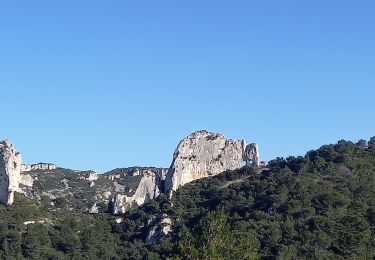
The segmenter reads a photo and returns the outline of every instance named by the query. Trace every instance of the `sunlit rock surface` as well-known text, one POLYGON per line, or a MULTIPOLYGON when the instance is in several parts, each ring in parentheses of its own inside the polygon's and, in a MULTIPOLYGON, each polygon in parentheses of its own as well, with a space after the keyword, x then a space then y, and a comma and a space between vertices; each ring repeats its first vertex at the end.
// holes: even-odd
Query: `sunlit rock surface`
POLYGON ((233 170, 245 165, 259 166, 259 150, 257 144, 248 144, 243 140, 238 140, 226 139, 223 135, 204 131, 199 131, 194 133, 182 140, 175 151, 172 164, 168 172, 166 180, 166 190, 176 190, 181 186, 198 179, 216 175, 227 170, 233 170))
POLYGON ((22 160, 21 155, 17 153, 13 145, 10 141, 6 140, 0 142, 0 203, 9 205, 13 203, 14 197, 14 192, 19 191, 19 184, 21 180, 21 176, 20 173, 22 160))
POLYGON ((34 170, 54 170, 58 167, 54 164, 48 163, 39 163, 30 165, 26 164, 22 164, 21 167, 21 172, 26 172, 34 170))
POLYGON ((113 214, 118 214, 123 213, 127 210, 132 206, 138 206, 143 204, 159 196, 163 191, 164 184, 164 180, 166 176, 167 170, 165 169, 153 169, 151 168, 147 169, 137 169, 137 175, 129 176, 134 178, 136 176, 140 177, 140 181, 138 185, 135 189, 135 191, 129 190, 127 196, 122 193, 117 194, 111 201, 111 210, 113 214))

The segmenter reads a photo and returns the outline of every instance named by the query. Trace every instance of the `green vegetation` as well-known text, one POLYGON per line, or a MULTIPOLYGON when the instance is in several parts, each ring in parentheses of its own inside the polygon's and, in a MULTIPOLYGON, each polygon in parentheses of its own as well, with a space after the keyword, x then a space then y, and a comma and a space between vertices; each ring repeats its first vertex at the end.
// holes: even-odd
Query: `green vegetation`
POLYGON ((166 196, 161 196, 156 200, 137 208, 133 208, 121 217, 123 221, 120 225, 115 221, 116 217, 105 214, 91 215, 66 211, 55 211, 51 208, 36 203, 21 196, 16 196, 16 203, 11 206, 0 206, 0 258, 9 259, 201 259, 375 259, 375 137, 368 142, 361 140, 356 143, 341 140, 336 145, 326 145, 303 156, 276 159, 261 173, 250 168, 245 168, 235 171, 226 172, 215 177, 203 179, 187 185, 178 190, 170 202, 166 196), (163 212, 173 219, 173 231, 169 238, 147 247, 144 242, 150 229, 147 224, 152 217, 163 212), (32 220, 37 223, 26 225, 22 222, 32 220))
POLYGON ((182 235, 182 239, 179 243, 179 251, 181 252, 181 256, 189 256, 186 258, 195 259, 258 259, 257 252, 257 248, 259 247, 258 242, 254 233, 248 232, 235 231, 230 229, 228 224, 229 220, 227 215, 224 210, 209 212, 200 224, 192 232, 187 231, 182 235))
MULTIPOLYGON (((90 172, 78 172, 68 169, 58 168, 54 170, 47 170, 43 171, 37 170, 29 172, 32 177, 37 179, 34 183, 35 192, 32 193, 32 196, 42 198, 44 207, 50 207, 52 202, 54 203, 55 207, 64 210, 71 208, 78 212, 85 212, 86 209, 91 207, 95 203, 104 201, 104 199, 97 195, 102 194, 106 191, 114 192, 115 188, 112 181, 106 178, 101 178, 95 182, 95 186, 90 188, 90 182, 83 178, 90 172), (56 199, 51 200, 47 194, 53 195, 56 199)), ((103 208, 100 208, 100 211, 106 211, 107 207, 103 208)))

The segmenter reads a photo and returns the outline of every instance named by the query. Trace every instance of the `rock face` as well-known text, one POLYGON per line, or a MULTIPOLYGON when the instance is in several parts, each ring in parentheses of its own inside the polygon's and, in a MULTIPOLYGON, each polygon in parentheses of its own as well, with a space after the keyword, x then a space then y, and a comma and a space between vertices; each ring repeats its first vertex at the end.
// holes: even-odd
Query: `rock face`
POLYGON ((259 167, 260 165, 259 147, 257 144, 253 143, 248 145, 247 145, 245 150, 244 157, 244 161, 246 162, 246 166, 254 166, 259 167))
POLYGON ((19 184, 21 180, 20 169, 21 171, 21 165, 22 159, 20 154, 16 152, 14 147, 11 142, 6 140, 0 142, 0 203, 9 205, 13 203, 14 196, 14 192, 19 190, 19 184))
POLYGON ((163 192, 164 182, 165 177, 167 173, 165 169, 148 169, 143 171, 137 170, 142 177, 135 191, 131 194, 127 195, 121 194, 117 194, 111 201, 112 214, 118 214, 123 213, 130 208, 133 204, 137 205, 141 205, 159 196, 163 192))
POLYGON ((170 217, 166 214, 157 214, 157 215, 153 217, 148 221, 147 226, 149 229, 148 235, 147 236, 145 242, 146 245, 152 245, 160 242, 166 239, 168 236, 172 231, 172 221, 170 217))
POLYGON ((198 179, 205 177, 216 175, 227 170, 233 170, 245 165, 259 166, 259 150, 256 144, 248 144, 244 141, 227 139, 222 135, 205 131, 198 131, 182 140, 175 151, 173 161, 166 178, 165 185, 165 189, 175 191, 181 186, 198 179))
POLYGON ((89 181, 96 181, 98 178, 98 174, 95 172, 89 172, 86 176, 86 178, 85 179, 89 181))
POLYGON ((26 172, 34 170, 53 170, 57 169, 57 166, 53 164, 49 163, 39 163, 37 164, 31 164, 33 165, 23 164, 21 166, 21 172, 26 172))
POLYGON ((21 174, 20 184, 21 184, 28 187, 32 187, 33 185, 34 179, 29 175, 25 174, 21 174))

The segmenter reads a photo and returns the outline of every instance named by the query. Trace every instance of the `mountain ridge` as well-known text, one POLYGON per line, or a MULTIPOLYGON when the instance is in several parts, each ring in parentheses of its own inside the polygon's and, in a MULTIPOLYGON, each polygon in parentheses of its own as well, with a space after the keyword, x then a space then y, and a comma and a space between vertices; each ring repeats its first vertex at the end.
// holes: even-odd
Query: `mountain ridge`
POLYGON ((62 168, 50 163, 40 163, 21 166, 21 179, 25 180, 19 191, 30 198, 41 201, 43 196, 47 201, 51 200, 50 204, 54 206, 94 213, 110 211, 114 214, 125 213, 134 203, 139 206, 164 193, 168 194, 179 187, 197 179, 216 175, 224 171, 239 168, 244 164, 256 167, 260 165, 259 149, 256 144, 248 144, 243 140, 226 139, 223 135, 201 130, 193 133, 181 141, 177 147, 170 168, 142 167, 117 168, 102 174, 98 174, 92 171, 78 171, 62 168))
MULTIPOLYGON (((137 207, 132 206, 126 211, 115 216, 107 213, 90 214, 54 207, 43 200, 39 202, 15 192, 15 203, 7 206, 0 205, 0 257, 21 259, 25 258, 48 259, 198 259, 210 258, 214 254, 219 259, 306 259, 371 259, 375 257, 374 243, 375 217, 374 191, 375 183, 375 136, 368 141, 361 140, 356 143, 344 140, 309 151, 303 156, 291 156, 287 158, 274 158, 266 168, 257 170, 252 167, 245 167, 206 178, 199 179, 182 186, 169 197, 164 194, 137 207)), ((96 179, 92 172, 85 172, 80 180, 89 185, 89 179, 96 179)), ((75 186, 69 175, 61 177, 64 182, 60 183, 61 187, 68 185, 75 186)), ((71 170, 71 174, 78 174, 71 170)))

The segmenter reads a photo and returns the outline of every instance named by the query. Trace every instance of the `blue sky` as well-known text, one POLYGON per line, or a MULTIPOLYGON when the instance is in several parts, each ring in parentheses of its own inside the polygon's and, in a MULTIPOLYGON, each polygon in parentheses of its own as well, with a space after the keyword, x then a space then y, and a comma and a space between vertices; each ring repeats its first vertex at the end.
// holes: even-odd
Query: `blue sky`
POLYGON ((321 145, 343 139, 355 140, 375 136, 375 121, 373 115, 375 108, 375 1, 320 0, 312 1, 163 1, 46 1, 1 1, 0 6, 0 88, 1 112, 0 139, 10 139, 22 154, 26 163, 45 161, 75 169, 93 169, 101 172, 121 166, 169 166, 173 152, 179 140, 196 130, 203 129, 221 133, 230 138, 237 138, 259 143, 263 159, 270 160, 277 156, 300 155, 321 145))

